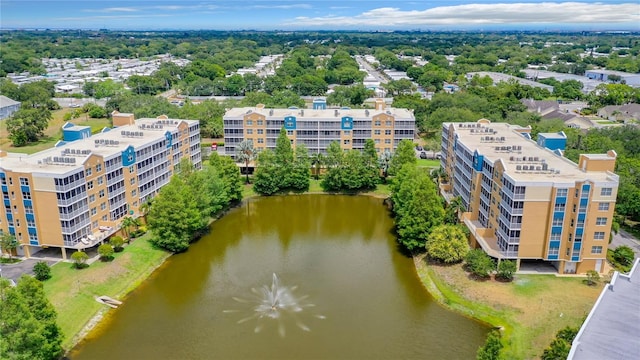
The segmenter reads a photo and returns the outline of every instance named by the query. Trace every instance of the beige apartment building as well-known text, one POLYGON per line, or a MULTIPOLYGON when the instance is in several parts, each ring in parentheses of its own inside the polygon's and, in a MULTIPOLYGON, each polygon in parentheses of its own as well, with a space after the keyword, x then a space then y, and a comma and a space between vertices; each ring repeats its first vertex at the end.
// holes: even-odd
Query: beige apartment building
POLYGON ((415 133, 415 118, 411 110, 387 107, 382 98, 375 101, 375 109, 355 109, 345 108, 327 109, 325 99, 315 99, 312 109, 287 108, 269 109, 260 104, 255 107, 234 108, 227 111, 223 118, 224 125, 225 153, 234 157, 237 145, 244 140, 251 140, 257 150, 274 149, 281 129, 285 128, 293 146, 304 143, 310 154, 325 152, 331 142, 338 141, 343 149, 356 149, 363 150, 366 139, 373 139, 377 152, 394 151, 401 140, 406 139, 413 140, 415 133))
POLYGON ((619 176, 613 173, 617 154, 612 149, 606 154, 581 154, 577 164, 562 156, 566 139, 563 133, 553 134, 539 134, 536 143, 531 138, 529 128, 481 119, 474 123, 444 123, 442 129, 442 153, 441 164, 448 176, 448 183, 441 185, 441 192, 449 199, 459 195, 466 209, 461 218, 471 233, 472 245, 479 246, 495 259, 514 259, 519 264, 547 262, 553 265, 559 273, 584 273, 590 269, 603 273, 619 181, 619 176))
POLYGON ((156 195, 160 188, 169 182, 175 167, 182 158, 190 159, 196 168, 201 168, 199 120, 168 119, 165 115, 154 119, 143 119, 135 120, 132 114, 113 113, 114 128, 106 128, 100 133, 78 140, 59 144, 55 147, 30 155, 0 152, 0 181, 3 198, 3 205, 0 211, 0 230, 15 235, 21 246, 18 252, 26 257, 43 248, 60 248, 64 259, 67 255, 67 249, 73 251, 94 246, 119 230, 122 218, 126 216, 138 217, 140 206, 148 199, 156 195))

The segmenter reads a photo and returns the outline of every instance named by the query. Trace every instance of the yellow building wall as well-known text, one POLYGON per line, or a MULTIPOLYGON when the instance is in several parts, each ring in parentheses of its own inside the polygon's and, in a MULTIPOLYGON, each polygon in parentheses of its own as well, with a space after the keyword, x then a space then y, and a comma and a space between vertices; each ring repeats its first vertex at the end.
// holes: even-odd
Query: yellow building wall
MULTIPOLYGON (((36 197, 36 201, 34 201, 34 212, 36 220, 36 226, 39 237, 40 244, 47 246, 56 246, 60 247, 64 246, 62 235, 62 231, 57 203, 56 192, 37 191, 36 197)), ((52 184, 54 179, 49 179, 52 184)))
MULTIPOLYGON (((547 250, 547 240, 550 234, 549 221, 551 217, 549 212, 550 206, 549 200, 546 202, 540 201, 534 202, 525 202, 523 210, 523 222, 521 226, 521 232, 518 256, 522 258, 540 258, 544 256, 547 250)), ((527 193, 529 192, 529 188, 527 188, 527 193)), ((565 223, 568 221, 565 217, 565 223)))

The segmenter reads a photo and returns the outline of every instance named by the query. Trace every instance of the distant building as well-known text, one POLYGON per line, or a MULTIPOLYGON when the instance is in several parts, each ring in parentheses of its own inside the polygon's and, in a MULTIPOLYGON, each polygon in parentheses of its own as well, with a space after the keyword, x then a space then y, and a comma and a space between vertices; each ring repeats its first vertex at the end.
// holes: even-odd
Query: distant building
POLYGON ((0 120, 3 119, 10 117, 13 113, 20 109, 21 103, 17 101, 15 101, 5 96, 1 95, 0 96, 0 120))
POLYGON ((640 121, 640 104, 630 103, 631 104, 605 106, 598 111, 598 116, 609 120, 616 121, 624 121, 631 120, 640 121))
POLYGON ((510 75, 502 73, 481 71, 482 72, 471 72, 466 74, 466 79, 470 80, 475 76, 483 77, 487 76, 492 79, 494 84, 501 82, 515 81, 523 85, 545 89, 549 91, 549 92, 553 92, 553 88, 552 86, 525 79, 510 75))
POLYGON ((473 245, 480 247, 494 259, 516 259, 519 269, 522 263, 543 262, 553 265, 558 273, 584 273, 589 270, 603 271, 619 181, 619 176, 613 173, 617 154, 612 150, 605 154, 581 154, 578 165, 561 156, 566 138, 563 133, 539 134, 538 143, 531 140, 529 128, 481 119, 474 123, 444 123, 442 129, 442 151, 441 164, 450 179, 441 189, 445 198, 460 197, 466 209, 462 216, 464 224, 469 228, 473 245))
POLYGON ((67 250, 74 251, 94 246, 119 230, 124 216, 140 217, 140 206, 147 200, 155 196, 162 187, 168 183, 179 161, 184 158, 189 159, 196 168, 201 168, 199 120, 168 119, 164 116, 154 119, 141 119, 134 122, 132 115, 114 113, 114 123, 118 128, 105 130, 99 134, 61 143, 56 147, 30 155, 11 153, 0 151, 0 183, 4 203, 0 210, 0 230, 15 235, 21 246, 18 252, 27 257, 42 248, 59 248, 64 259, 67 255, 67 250))
POLYGON ((612 82, 610 76, 614 75, 620 78, 618 82, 626 84, 633 87, 640 87, 640 74, 629 73, 625 72, 609 70, 600 69, 598 70, 585 70, 585 76, 590 79, 593 79, 605 82, 612 82))
POLYGON ((236 151, 236 147, 242 140, 251 140, 257 150, 274 149, 281 129, 285 128, 293 146, 304 144, 311 153, 325 153, 331 142, 338 141, 343 149, 363 149, 366 139, 373 139, 377 151, 393 151, 401 140, 406 139, 413 140, 415 132, 415 119, 412 110, 386 107, 384 99, 376 99, 375 109, 355 109, 345 108, 327 109, 325 99, 314 99, 312 109, 289 108, 285 109, 269 109, 262 106, 229 109, 223 117, 225 144, 225 153, 234 156, 236 151))
POLYGON ((567 360, 616 359, 637 359, 640 353, 640 259, 636 259, 633 267, 628 275, 615 272, 609 284, 605 285, 600 295, 573 341, 567 360))

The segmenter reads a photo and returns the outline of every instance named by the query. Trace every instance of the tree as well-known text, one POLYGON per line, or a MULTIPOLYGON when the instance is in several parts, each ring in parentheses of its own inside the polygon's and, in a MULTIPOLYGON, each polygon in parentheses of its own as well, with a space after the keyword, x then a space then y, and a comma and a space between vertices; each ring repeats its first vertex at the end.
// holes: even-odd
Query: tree
POLYGON ((390 187, 394 213, 396 220, 396 230, 398 234, 398 241, 409 251, 425 249, 425 244, 433 227, 440 225, 443 221, 444 213, 441 199, 438 195, 435 185, 424 171, 411 164, 405 164, 393 180, 390 187))
POLYGON ((465 260, 467 268, 470 271, 475 275, 482 278, 487 278, 495 269, 495 265, 493 261, 490 256, 485 253, 482 249, 474 249, 469 251, 465 257, 465 260))
POLYGON ((490 332, 484 345, 478 349, 476 357, 477 360, 500 360, 500 352, 503 346, 500 340, 501 337, 498 331, 495 330, 490 332))
POLYGON ((179 176, 174 176, 168 184, 163 187, 155 198, 154 203, 150 210, 148 217, 148 224, 153 231, 153 235, 150 241, 153 245, 176 253, 186 251, 191 241, 202 229, 206 227, 209 214, 201 213, 201 207, 198 201, 200 194, 194 193, 192 189, 186 185, 184 180, 179 176))
POLYGON ((41 282, 24 274, 19 280, 17 287, 11 287, 7 280, 0 278, 0 347, 3 357, 9 359, 40 359, 51 360, 58 359, 63 353, 62 343, 63 335, 56 321, 57 315, 53 306, 47 299, 41 282))
POLYGON ((43 108, 22 108, 15 112, 6 122, 8 132, 14 146, 23 146, 31 142, 37 141, 40 137, 44 135, 44 131, 48 126, 48 124, 52 117, 50 110, 43 108))
POLYGON ((279 181, 279 189, 285 189, 290 187, 291 180, 291 176, 293 169, 293 165, 294 153, 291 144, 291 140, 287 137, 287 132, 283 126, 276 140, 276 146, 274 150, 275 160, 275 164, 277 168, 277 174, 279 181))
POLYGON ((311 165, 313 166, 315 179, 318 181, 322 166, 324 165, 325 159, 324 155, 322 153, 318 152, 319 153, 314 153, 311 158, 311 165))
POLYGON ((109 243, 113 248, 115 252, 120 252, 123 250, 124 240, 122 237, 116 235, 111 237, 109 243))
POLYGON ((433 259, 448 264, 456 263, 462 261, 469 250, 469 247, 467 241, 467 237, 463 230, 459 226, 451 225, 439 225, 432 229, 426 243, 426 248, 428 256, 433 259))
POLYGON ((0 248, 2 252, 8 254, 10 259, 12 259, 13 253, 14 250, 18 248, 19 244, 19 243, 14 234, 6 233, 2 233, 0 236, 0 248))
POLYGON ((391 151, 385 150, 380 156, 378 160, 380 169, 381 169, 383 178, 386 184, 386 180, 388 176, 388 173, 392 157, 391 151))
POLYGON ((242 191, 243 193, 241 175, 238 167, 231 157, 225 156, 220 156, 215 152, 209 157, 209 162, 212 167, 216 169, 216 172, 221 178, 224 183, 224 190, 228 197, 230 203, 234 203, 242 200, 242 191))
POLYGON ((586 277, 587 277, 586 281, 588 285, 593 285, 597 283, 600 279, 600 277, 599 273, 595 270, 588 270, 586 273, 586 277))
POLYGON ((269 149, 268 150, 260 152, 257 159, 257 167, 254 176, 254 191, 262 195, 272 195, 280 190, 280 181, 277 177, 278 173, 274 152, 269 149))
POLYGON ((98 248, 98 254, 99 254, 102 261, 109 261, 113 260, 114 256, 114 249, 110 244, 104 243, 105 244, 101 244, 98 248))
POLYGON ((86 262, 88 261, 89 257, 85 252, 81 251, 76 251, 71 255, 71 259, 74 261, 74 265, 77 269, 81 269, 87 267, 88 265, 86 262))
POLYGON ((295 149, 294 154, 293 165, 293 169, 290 175, 289 185, 293 190, 298 191, 308 191, 310 184, 310 176, 309 172, 311 163, 308 154, 308 150, 304 144, 299 144, 295 149))
POLYGON ((574 339, 578 332, 578 328, 573 328, 568 326, 556 333, 556 336, 550 345, 550 346, 545 349, 541 357, 541 360, 563 360, 567 358, 571 349, 571 345, 574 339))
POLYGON ((403 139, 398 145, 396 150, 393 155, 389 167, 389 175, 395 176, 399 171, 405 164, 417 164, 417 160, 415 154, 414 145, 412 141, 405 139, 403 139))
POLYGON ((256 151, 253 146, 253 142, 250 140, 244 140, 238 144, 236 148, 236 156, 239 161, 244 162, 245 166, 246 182, 248 185, 249 181, 249 174, 248 167, 250 162, 256 158, 256 151))
POLYGON ((630 247, 625 245, 617 246, 613 251, 613 257, 615 261, 624 266, 631 266, 633 263, 635 255, 633 251, 630 247))
POLYGON ((445 222, 449 224, 455 224, 459 223, 460 219, 460 213, 466 211, 466 208, 460 196, 455 196, 450 202, 447 206, 446 209, 445 222))
POLYGON ((130 237, 130 231, 131 227, 135 226, 137 227, 139 223, 133 217, 129 216, 125 216, 122 220, 121 224, 121 228, 125 237, 128 238, 130 237))
POLYGON ((515 261, 509 260, 503 260, 499 262, 497 270, 497 277, 501 278, 501 279, 509 281, 513 280, 514 275, 517 270, 517 265, 515 261))
POLYGON ((47 262, 43 261, 40 261, 35 264, 33 268, 34 274, 36 279, 40 281, 44 281, 50 278, 51 278, 51 269, 47 262))

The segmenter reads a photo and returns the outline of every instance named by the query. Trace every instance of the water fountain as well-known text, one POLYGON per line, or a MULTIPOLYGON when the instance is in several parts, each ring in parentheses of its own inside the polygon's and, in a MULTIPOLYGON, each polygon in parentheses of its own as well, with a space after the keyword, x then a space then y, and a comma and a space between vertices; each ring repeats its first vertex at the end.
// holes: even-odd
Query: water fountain
MULTIPOLYGON (((297 286, 288 287, 281 284, 277 275, 273 272, 271 287, 265 285, 257 289, 252 287, 251 291, 255 295, 254 298, 249 300, 235 297, 233 299, 241 303, 249 304, 251 307, 252 314, 238 321, 239 324, 255 319, 257 324, 254 330, 257 333, 261 331, 266 324, 262 319, 273 319, 278 320, 278 332, 281 337, 285 337, 285 321, 284 317, 289 318, 294 321, 297 326, 304 331, 310 331, 310 329, 300 318, 300 314, 305 308, 314 307, 315 305, 306 301, 308 296, 295 297, 294 292, 297 288, 297 286)), ((225 310, 226 313, 232 313, 239 312, 239 310, 225 310)), ((324 319, 325 317, 321 315, 313 315, 315 318, 324 319)))

